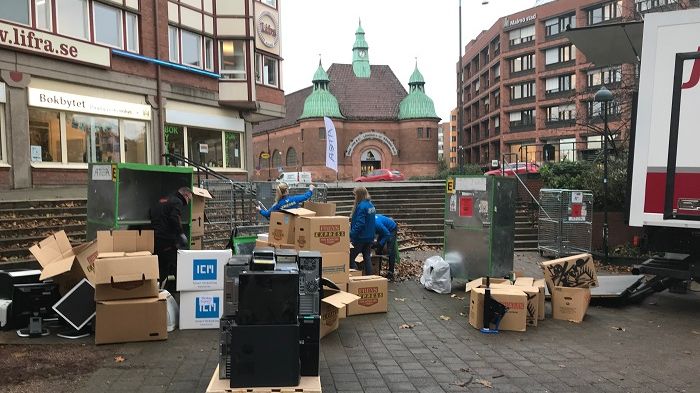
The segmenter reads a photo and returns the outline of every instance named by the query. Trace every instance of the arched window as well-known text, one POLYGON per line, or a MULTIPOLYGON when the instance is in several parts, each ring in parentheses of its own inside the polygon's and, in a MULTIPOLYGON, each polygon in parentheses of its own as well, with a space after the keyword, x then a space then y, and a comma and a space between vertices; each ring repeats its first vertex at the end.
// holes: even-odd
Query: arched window
POLYGON ((269 158, 264 158, 263 155, 267 153, 265 152, 261 152, 258 158, 259 159, 258 164, 258 168, 262 168, 261 169, 270 167, 269 166, 269 158))
POLYGON ((295 149, 291 147, 287 150, 286 159, 286 165, 290 167, 295 167, 297 164, 297 155, 295 149))
POLYGON ((274 150, 272 157, 272 165, 274 168, 278 168, 282 166, 281 157, 281 152, 278 150, 274 150))

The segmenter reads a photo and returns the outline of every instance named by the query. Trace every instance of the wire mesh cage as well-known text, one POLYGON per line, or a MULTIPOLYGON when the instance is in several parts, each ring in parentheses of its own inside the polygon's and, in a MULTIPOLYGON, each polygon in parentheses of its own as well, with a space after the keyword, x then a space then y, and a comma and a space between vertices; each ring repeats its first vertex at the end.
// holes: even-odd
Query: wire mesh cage
POLYGON ((590 252, 592 248, 593 195, 591 191, 585 190, 544 189, 540 191, 540 212, 538 222, 538 248, 541 255, 547 255, 557 257, 572 255, 584 252, 590 252))

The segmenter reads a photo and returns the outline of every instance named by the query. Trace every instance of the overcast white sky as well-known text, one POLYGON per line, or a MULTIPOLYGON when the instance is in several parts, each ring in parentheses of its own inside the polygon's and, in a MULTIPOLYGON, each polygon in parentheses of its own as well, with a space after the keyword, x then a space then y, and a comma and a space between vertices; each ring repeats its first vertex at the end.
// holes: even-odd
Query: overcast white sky
MULTIPOLYGON (((426 93, 434 100, 437 113, 444 121, 449 120, 450 110, 456 107, 456 82, 455 65, 458 60, 458 10, 459 0, 281 0, 281 39, 283 62, 283 87, 287 94, 311 85, 311 79, 317 67, 320 53, 326 70, 333 63, 349 64, 352 60, 352 51, 358 19, 361 18, 369 48, 370 64, 389 65, 406 89, 417 56, 419 68, 426 81, 426 93)), ((490 0, 488 5, 482 5, 482 0, 462 0, 462 46, 466 44, 483 30, 488 29, 498 18, 535 6, 535 0, 490 0)))

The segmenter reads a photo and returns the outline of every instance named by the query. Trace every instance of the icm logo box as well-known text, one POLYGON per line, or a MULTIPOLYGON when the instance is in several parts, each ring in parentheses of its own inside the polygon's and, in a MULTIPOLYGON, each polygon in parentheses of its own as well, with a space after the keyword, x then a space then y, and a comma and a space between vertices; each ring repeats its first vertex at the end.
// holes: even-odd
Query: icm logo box
POLYGON ((220 298, 211 296, 203 296, 201 297, 196 297, 195 300, 195 319, 219 319, 219 312, 220 298))
POLYGON ((193 280, 217 280, 217 259, 195 259, 193 262, 193 280))

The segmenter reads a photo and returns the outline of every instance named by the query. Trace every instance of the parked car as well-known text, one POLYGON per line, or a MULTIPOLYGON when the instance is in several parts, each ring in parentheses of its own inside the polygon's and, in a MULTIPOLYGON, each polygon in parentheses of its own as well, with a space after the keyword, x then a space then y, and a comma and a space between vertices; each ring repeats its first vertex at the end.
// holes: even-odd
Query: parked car
POLYGON ((310 184, 312 181, 312 177, 310 172, 285 172, 280 174, 276 181, 279 182, 284 182, 290 185, 299 183, 310 184))
POLYGON ((400 181, 405 179, 402 173, 397 170, 389 169, 380 169, 369 172, 367 175, 359 177, 354 180, 357 182, 363 182, 386 181, 400 181))
POLYGON ((535 163, 528 163, 520 162, 518 163, 508 164, 504 164, 505 168, 503 169, 501 168, 495 169, 485 172, 485 175, 498 176, 504 175, 507 176, 514 176, 515 172, 516 174, 521 175, 532 173, 539 173, 539 165, 535 163))

